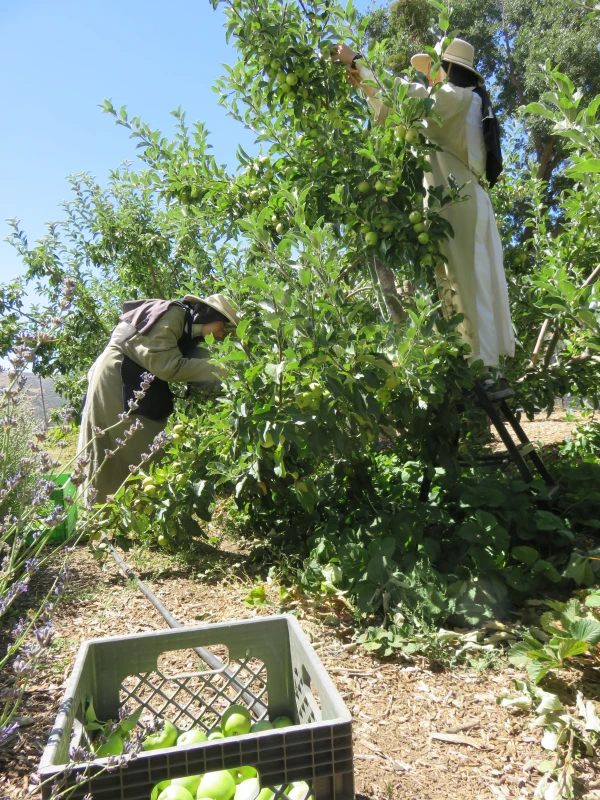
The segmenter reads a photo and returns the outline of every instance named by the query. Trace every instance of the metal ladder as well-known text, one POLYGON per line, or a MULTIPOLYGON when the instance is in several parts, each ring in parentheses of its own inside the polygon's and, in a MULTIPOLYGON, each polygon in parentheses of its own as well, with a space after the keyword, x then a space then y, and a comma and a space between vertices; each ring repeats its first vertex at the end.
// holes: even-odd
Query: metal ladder
POLYGON ((508 397, 497 400, 491 399, 482 384, 477 380, 473 390, 479 404, 487 414, 506 448, 506 452, 482 457, 489 463, 506 463, 509 459, 516 465, 524 481, 530 483, 534 480, 535 476, 525 458, 529 458, 533 467, 544 481, 548 488, 551 496, 556 493, 558 486, 548 471, 536 449, 535 445, 530 441, 514 413, 507 402, 508 397), (515 444, 499 412, 499 410, 519 440, 519 444, 515 444))
MULTIPOLYGON (((514 392, 497 399, 490 398, 482 383, 477 380, 473 389, 478 404, 486 413, 506 448, 505 452, 487 454, 477 458, 477 463, 486 466, 499 466, 512 461, 516 466, 525 482, 530 484, 535 478, 534 472, 526 460, 528 457, 533 468, 544 481, 548 489, 549 498, 553 497, 559 488, 544 464, 534 445, 529 439, 507 402, 514 392), (502 416, 510 426, 518 439, 519 443, 515 443, 508 430, 502 416)), ((420 501, 425 502, 428 498, 431 485, 431 478, 424 473, 419 496, 420 501)))

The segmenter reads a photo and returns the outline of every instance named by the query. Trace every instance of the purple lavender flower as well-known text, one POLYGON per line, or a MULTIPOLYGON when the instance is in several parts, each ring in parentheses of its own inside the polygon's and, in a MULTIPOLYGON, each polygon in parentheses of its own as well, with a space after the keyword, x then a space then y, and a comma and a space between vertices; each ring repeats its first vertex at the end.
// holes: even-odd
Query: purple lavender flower
POLYGON ((0 746, 6 742, 11 735, 19 728, 19 724, 16 722, 12 723, 8 723, 0 728, 0 746))

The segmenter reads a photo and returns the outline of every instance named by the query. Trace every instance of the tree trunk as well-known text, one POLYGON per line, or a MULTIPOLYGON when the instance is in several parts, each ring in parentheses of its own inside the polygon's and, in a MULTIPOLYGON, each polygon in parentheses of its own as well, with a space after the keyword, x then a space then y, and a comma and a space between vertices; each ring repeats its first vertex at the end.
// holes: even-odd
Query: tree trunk
POLYGON ((393 322, 397 324, 403 323, 406 315, 398 294, 396 287, 395 278, 391 269, 374 257, 373 262, 378 281, 384 297, 387 309, 393 322))

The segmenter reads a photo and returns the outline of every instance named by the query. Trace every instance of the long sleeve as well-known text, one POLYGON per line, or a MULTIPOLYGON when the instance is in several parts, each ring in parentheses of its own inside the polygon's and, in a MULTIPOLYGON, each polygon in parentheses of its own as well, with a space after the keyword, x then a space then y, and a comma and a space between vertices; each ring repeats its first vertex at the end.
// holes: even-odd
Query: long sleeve
MULTIPOLYGON (((432 96, 430 90, 421 83, 404 81, 400 78, 395 78, 394 89, 401 81, 408 84, 408 97, 425 99, 431 96, 434 102, 433 110, 444 122, 448 122, 458 114, 463 114, 464 110, 470 103, 472 95, 472 90, 459 88, 449 83, 443 83, 432 96)), ((382 125, 391 110, 375 95, 368 98, 368 103, 374 111, 375 120, 382 125)), ((364 80, 373 80, 373 73, 366 67, 359 63, 359 75, 364 80)), ((438 125, 430 119, 424 122, 432 134, 439 129, 438 125)))
POLYGON ((173 382, 190 382, 217 383, 218 379, 214 372, 215 367, 205 358, 187 358, 183 357, 177 343, 183 333, 184 325, 184 311, 177 306, 172 306, 151 329, 146 335, 136 334, 119 344, 121 351, 142 367, 160 379, 173 382))

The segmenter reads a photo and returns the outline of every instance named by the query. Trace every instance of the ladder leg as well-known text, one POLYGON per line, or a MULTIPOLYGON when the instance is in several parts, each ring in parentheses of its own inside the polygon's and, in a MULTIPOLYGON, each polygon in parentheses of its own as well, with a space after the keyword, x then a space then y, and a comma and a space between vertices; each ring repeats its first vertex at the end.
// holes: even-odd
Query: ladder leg
MULTIPOLYGON (((529 439, 520 424, 516 416, 504 400, 500 405, 504 415, 512 427, 520 442, 525 443, 529 443, 529 439)), ((555 486, 556 484, 536 450, 534 449, 528 454, 538 472, 548 486, 555 486)))
POLYGON ((419 502, 427 502, 428 499, 432 481, 427 472, 427 468, 426 468, 422 478, 422 481, 419 494, 419 502))
POLYGON ((506 428, 492 401, 488 397, 484 388, 479 382, 475 382, 474 391, 481 406, 485 410, 497 431, 505 446, 511 458, 517 467, 523 479, 528 483, 532 482, 534 477, 524 459, 506 428))

